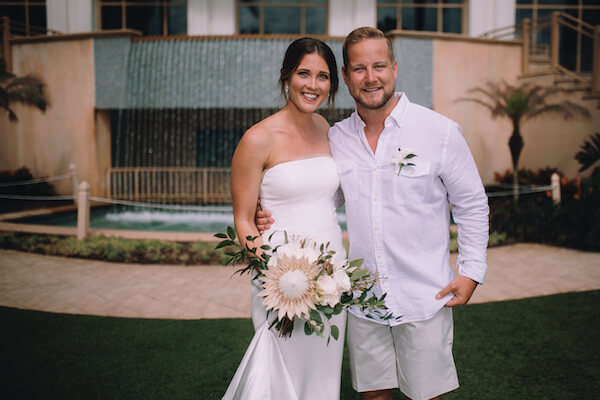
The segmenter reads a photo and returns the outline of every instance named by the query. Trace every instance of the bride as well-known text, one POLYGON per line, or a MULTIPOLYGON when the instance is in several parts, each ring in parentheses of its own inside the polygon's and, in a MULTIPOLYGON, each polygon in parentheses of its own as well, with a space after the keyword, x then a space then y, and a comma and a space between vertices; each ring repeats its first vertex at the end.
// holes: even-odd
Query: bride
MULTIPOLYGON (((231 171, 231 182, 235 227, 243 247, 247 236, 259 236, 254 222, 257 201, 260 197, 263 206, 271 211, 276 223, 258 239, 248 246, 259 247, 267 242, 272 247, 284 243, 284 234, 313 239, 317 244, 330 242, 330 247, 340 257, 345 257, 340 228, 336 220, 335 200, 339 185, 337 170, 330 154, 327 135, 329 126, 325 118, 315 112, 326 99, 332 107, 338 87, 337 65, 331 49, 322 41, 311 38, 302 38, 291 43, 285 54, 279 80, 286 103, 281 110, 251 127, 243 136, 234 154, 231 171)), ((275 315, 269 314, 269 320, 258 293, 261 289, 258 280, 252 280, 251 309, 255 335, 223 399, 278 400, 339 400, 342 361, 346 319, 345 311, 333 317, 331 322, 340 328, 339 339, 329 341, 316 335, 305 336, 303 323, 295 323, 291 338, 281 338, 275 328, 268 329, 275 315)))

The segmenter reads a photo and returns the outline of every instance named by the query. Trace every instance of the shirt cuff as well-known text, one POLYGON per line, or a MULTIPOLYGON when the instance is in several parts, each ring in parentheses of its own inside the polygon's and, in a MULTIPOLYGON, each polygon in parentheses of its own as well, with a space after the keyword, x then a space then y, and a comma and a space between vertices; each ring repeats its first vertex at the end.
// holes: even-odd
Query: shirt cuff
POLYGON ((481 285, 484 283, 486 273, 487 269, 487 265, 484 263, 476 263, 472 262, 468 264, 459 264, 458 269, 459 275, 461 275, 469 278, 481 285))

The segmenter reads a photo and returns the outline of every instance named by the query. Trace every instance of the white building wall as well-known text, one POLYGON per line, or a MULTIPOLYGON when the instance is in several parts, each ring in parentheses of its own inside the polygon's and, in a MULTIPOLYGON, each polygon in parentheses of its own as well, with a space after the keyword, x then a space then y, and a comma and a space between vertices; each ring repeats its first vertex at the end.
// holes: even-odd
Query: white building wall
POLYGON ((377 16, 376 11, 376 0, 329 0, 328 33, 331 36, 345 36, 354 29, 359 27, 366 26, 376 27, 377 16))
POLYGON ((47 22, 47 28, 64 33, 73 33, 90 32, 94 30, 94 26, 93 21, 94 17, 93 6, 94 0, 46 0, 47 22))
MULTIPOLYGON (((188 35, 232 35, 236 33, 236 0, 188 0, 188 35)), ((91 32, 95 30, 95 0, 46 0, 48 28, 65 33, 91 32)), ((369 26, 376 27, 377 19, 377 0, 329 0, 328 35, 333 36, 345 36, 354 29, 361 26, 369 26)), ((483 33, 498 28, 513 25, 515 21, 516 9, 516 0, 467 0, 467 34, 471 36, 478 36, 483 33)))
POLYGON ((188 0, 188 35, 232 35, 236 33, 236 17, 235 0, 188 0))
POLYGON ((467 30, 466 34, 470 36, 478 36, 484 33, 495 29, 514 25, 516 20, 516 0, 469 0, 467 6, 468 6, 467 17, 467 30))

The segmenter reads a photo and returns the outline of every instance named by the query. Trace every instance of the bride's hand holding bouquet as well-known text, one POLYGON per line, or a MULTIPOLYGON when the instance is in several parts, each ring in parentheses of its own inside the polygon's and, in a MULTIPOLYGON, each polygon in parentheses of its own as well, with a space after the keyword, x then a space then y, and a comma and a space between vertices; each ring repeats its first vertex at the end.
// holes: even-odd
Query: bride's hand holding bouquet
POLYGON ((236 234, 234 228, 228 227, 227 233, 219 233, 214 236, 223 239, 216 248, 228 247, 226 253, 230 258, 227 262, 233 264, 246 262, 247 266, 236 271, 241 274, 254 272, 254 278, 259 280, 263 289, 258 295, 263 297, 263 304, 268 312, 276 312, 277 316, 272 323, 282 336, 291 336, 295 321, 304 321, 304 331, 306 335, 316 334, 322 337, 327 336, 328 344, 331 336, 337 341, 340 329, 329 321, 333 315, 340 314, 344 308, 359 307, 366 315, 375 314, 384 319, 392 318, 385 305, 385 294, 380 297, 370 294, 371 288, 377 283, 378 277, 362 265, 363 259, 349 261, 342 257, 336 257, 335 251, 329 250, 329 244, 318 244, 306 238, 285 235, 285 243, 274 248, 264 245, 259 248, 248 246, 259 237, 247 237, 245 248, 236 241, 236 234), (329 330, 325 329, 327 323, 329 330))

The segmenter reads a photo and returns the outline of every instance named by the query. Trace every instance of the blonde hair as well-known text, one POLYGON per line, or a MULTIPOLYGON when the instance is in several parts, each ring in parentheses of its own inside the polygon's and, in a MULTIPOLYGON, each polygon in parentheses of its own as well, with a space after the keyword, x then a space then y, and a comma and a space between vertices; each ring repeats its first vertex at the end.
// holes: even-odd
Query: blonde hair
POLYGON ((376 28, 368 27, 361 27, 355 29, 347 35, 343 44, 343 57, 344 67, 348 68, 348 51, 351 46, 360 42, 365 39, 385 39, 388 49, 388 56, 391 62, 395 60, 392 43, 389 37, 388 37, 380 30, 376 28))

